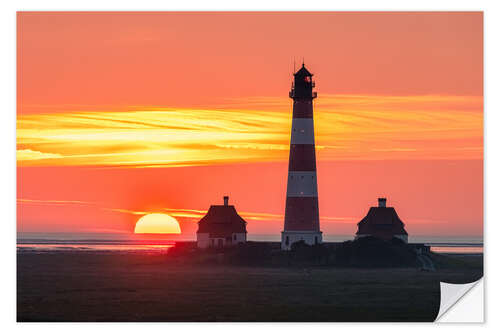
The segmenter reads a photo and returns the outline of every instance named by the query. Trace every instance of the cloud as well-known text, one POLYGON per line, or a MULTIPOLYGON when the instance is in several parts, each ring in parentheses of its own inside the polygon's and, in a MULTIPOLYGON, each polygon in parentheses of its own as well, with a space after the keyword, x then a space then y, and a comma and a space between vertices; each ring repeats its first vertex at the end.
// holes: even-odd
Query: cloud
POLYGON ((62 158, 64 157, 60 154, 56 153, 44 153, 42 152, 29 149, 20 149, 22 150, 17 150, 17 154, 16 152, 18 162, 19 161, 30 161, 48 159, 57 159, 62 158))
MULTIPOLYGON (((77 205, 94 206, 98 209, 119 213, 134 215, 145 215, 153 213, 158 213, 158 211, 138 211, 129 209, 119 208, 100 207, 98 203, 94 202, 75 200, 56 200, 30 199, 18 198, 17 203, 22 205, 24 204, 47 205, 63 206, 68 205, 77 205)), ((163 208, 159 211, 164 211, 171 216, 179 218, 185 218, 192 221, 196 221, 202 218, 207 212, 207 210, 201 210, 181 208, 163 208)), ((239 212, 238 214, 246 220, 249 221, 283 221, 285 215, 281 214, 268 213, 262 212, 239 212)), ((322 222, 339 223, 351 223, 358 219, 354 217, 343 217, 321 216, 320 218, 322 222)))
POLYGON ((73 200, 47 200, 31 199, 27 199, 19 198, 18 197, 17 202, 23 204, 38 204, 63 205, 67 204, 88 205, 94 205, 95 203, 85 201, 73 200))
MULTIPOLYGON (((229 101, 223 108, 199 109, 145 108, 123 111, 104 111, 19 115, 17 122, 17 144, 24 149, 18 150, 18 162, 19 166, 44 165, 76 165, 126 167, 158 167, 224 164, 243 162, 287 161, 291 123, 290 101, 282 98, 263 97, 229 101)), ((382 96, 360 95, 325 95, 315 103, 315 134, 319 160, 400 159, 482 159, 483 127, 482 97, 472 96, 382 96)))

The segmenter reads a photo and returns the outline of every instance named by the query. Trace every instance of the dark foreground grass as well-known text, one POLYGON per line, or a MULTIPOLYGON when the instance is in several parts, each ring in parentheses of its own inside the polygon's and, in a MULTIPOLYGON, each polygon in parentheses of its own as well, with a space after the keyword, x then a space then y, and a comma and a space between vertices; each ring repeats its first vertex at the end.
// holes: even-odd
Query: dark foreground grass
POLYGON ((197 265, 167 260, 166 255, 147 253, 89 253, 85 252, 31 253, 18 252, 17 257, 17 321, 374 321, 433 321, 439 310, 439 281, 459 283, 472 282, 482 276, 482 256, 468 257, 467 265, 460 267, 458 259, 452 259, 454 267, 448 268, 443 258, 438 272, 423 272, 413 268, 387 269, 363 269, 326 267, 306 268, 239 267, 213 264, 197 265))

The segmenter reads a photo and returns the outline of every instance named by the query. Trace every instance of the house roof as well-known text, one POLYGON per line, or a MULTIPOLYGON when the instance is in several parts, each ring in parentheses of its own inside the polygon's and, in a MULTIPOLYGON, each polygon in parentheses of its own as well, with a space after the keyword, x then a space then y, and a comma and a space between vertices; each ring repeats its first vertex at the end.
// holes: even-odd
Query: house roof
POLYGON ((230 236, 234 233, 246 233, 246 221, 238 215, 237 211, 233 205, 212 205, 205 216, 197 223, 199 227, 197 233, 209 233, 209 237, 225 237, 230 236))
POLYGON ((358 228, 357 235, 368 234, 384 238, 392 238, 393 235, 408 235, 404 228, 404 224, 399 217, 393 207, 371 207, 368 213, 358 224, 358 228))

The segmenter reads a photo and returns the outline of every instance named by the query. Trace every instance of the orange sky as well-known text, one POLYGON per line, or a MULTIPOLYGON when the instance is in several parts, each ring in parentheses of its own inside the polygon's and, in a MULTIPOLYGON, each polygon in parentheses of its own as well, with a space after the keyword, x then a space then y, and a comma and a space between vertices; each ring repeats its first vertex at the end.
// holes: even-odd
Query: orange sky
POLYGON ((380 195, 385 195, 407 225, 409 235, 482 235, 483 205, 483 37, 481 13, 440 13, 18 13, 18 108, 17 131, 18 187, 18 231, 63 232, 132 232, 136 220, 146 212, 167 212, 179 219, 185 237, 193 237, 199 217, 226 193, 249 223, 248 231, 255 234, 278 234, 282 229, 292 102, 288 97, 294 59, 299 63, 303 57, 316 79, 318 97, 315 103, 315 128, 317 149, 321 229, 328 234, 354 234, 356 224, 380 195))

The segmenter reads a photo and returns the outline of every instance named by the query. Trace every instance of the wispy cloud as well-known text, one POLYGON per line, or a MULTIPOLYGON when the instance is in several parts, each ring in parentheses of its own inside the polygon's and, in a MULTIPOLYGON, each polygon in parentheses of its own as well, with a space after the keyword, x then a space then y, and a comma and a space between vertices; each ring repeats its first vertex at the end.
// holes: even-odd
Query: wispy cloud
POLYGON ((59 154, 55 153, 44 153, 39 151, 35 151, 30 149, 19 149, 21 150, 17 150, 17 160, 33 160, 31 161, 46 159, 62 158, 63 156, 59 154))
POLYGON ((78 205, 95 205, 95 203, 85 201, 73 200, 49 200, 27 199, 19 198, 18 197, 17 202, 23 204, 28 204, 49 205, 65 205, 69 204, 78 205))
MULTIPOLYGON (((25 199, 19 198, 17 200, 18 204, 53 205, 63 206, 72 205, 82 205, 93 206, 97 209, 118 213, 142 216, 152 213, 165 212, 165 213, 177 218, 183 218, 189 221, 197 221, 203 217, 207 212, 207 210, 201 210, 181 208, 163 208, 153 211, 138 211, 129 209, 102 207, 97 203, 93 202, 76 200, 51 200, 25 199)), ((248 221, 283 221, 285 215, 262 212, 239 212, 239 215, 248 221)), ((342 223, 351 223, 358 218, 352 217, 343 217, 321 216, 320 218, 323 222, 342 223)))
POLYGON ((136 215, 146 215, 150 213, 148 212, 140 211, 136 211, 124 209, 114 208, 101 208, 101 209, 109 211, 122 213, 136 215))
MULTIPOLYGON (((135 108, 130 111, 103 111, 55 113, 20 115, 17 121, 18 162, 20 166, 41 165, 76 165, 142 167, 204 165, 244 162, 287 161, 291 122, 290 102, 281 98, 262 97, 235 101, 210 109, 135 108)), ((319 160, 352 159, 452 159, 456 158, 471 159, 482 158, 482 97, 470 96, 379 96, 357 95, 326 95, 318 99, 315 108, 315 132, 319 160)))

